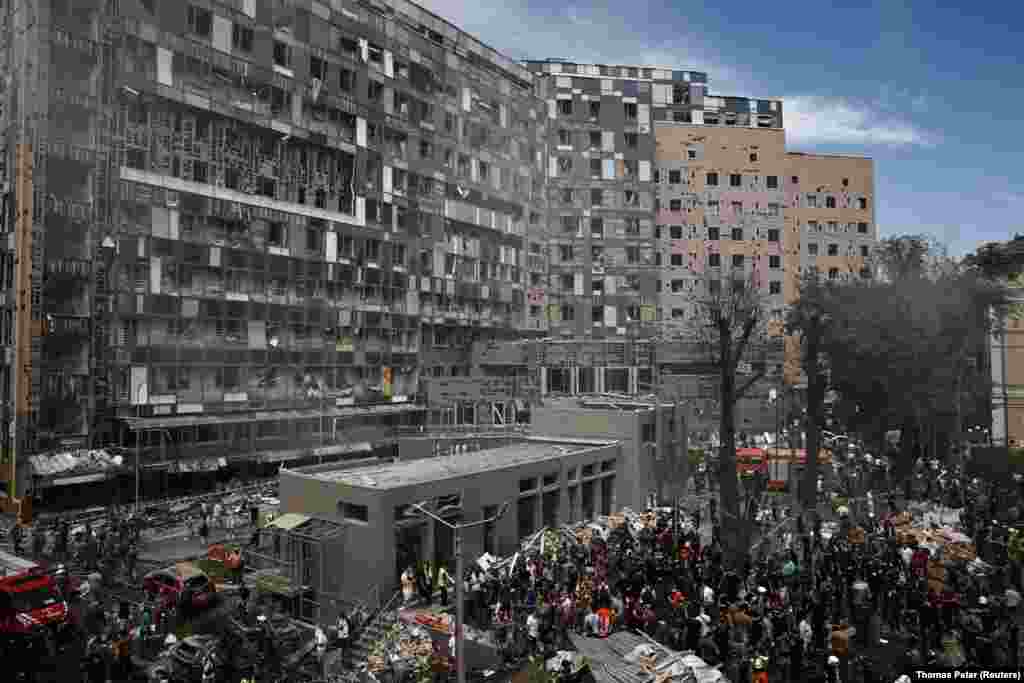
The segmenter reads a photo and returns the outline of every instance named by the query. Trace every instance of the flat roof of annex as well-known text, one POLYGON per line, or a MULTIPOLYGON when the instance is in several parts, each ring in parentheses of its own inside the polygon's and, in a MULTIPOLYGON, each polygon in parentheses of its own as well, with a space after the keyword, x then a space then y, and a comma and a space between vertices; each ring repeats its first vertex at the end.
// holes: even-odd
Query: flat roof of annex
POLYGON ((462 478, 493 471, 514 469, 521 466, 557 460, 569 455, 576 455, 615 444, 613 440, 543 437, 524 437, 521 442, 486 450, 383 464, 351 469, 322 470, 309 475, 322 481, 341 484, 357 488, 376 490, 390 490, 436 482, 442 480, 462 478))

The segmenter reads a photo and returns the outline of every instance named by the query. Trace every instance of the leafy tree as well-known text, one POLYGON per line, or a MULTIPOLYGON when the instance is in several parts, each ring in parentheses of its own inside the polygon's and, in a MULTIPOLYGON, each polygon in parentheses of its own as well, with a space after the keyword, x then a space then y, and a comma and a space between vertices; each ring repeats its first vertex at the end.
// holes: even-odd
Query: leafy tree
POLYGON ((986 313, 998 291, 975 271, 944 257, 943 253, 924 237, 910 236, 885 240, 877 251, 884 279, 847 284, 834 289, 828 306, 832 323, 824 343, 833 387, 848 401, 860 408, 859 421, 870 424, 879 445, 889 424, 903 427, 903 452, 915 455, 925 448, 924 433, 931 433, 931 444, 936 444, 940 432, 959 432, 962 428, 962 407, 965 398, 974 403, 987 384, 984 373, 988 323, 986 313))

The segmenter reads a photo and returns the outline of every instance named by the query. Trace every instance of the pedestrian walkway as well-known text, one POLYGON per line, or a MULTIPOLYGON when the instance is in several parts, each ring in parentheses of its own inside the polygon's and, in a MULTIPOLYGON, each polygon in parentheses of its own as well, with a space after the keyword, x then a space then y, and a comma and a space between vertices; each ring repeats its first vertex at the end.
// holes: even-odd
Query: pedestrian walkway
POLYGON ((252 531, 252 526, 247 526, 228 531, 220 529, 211 530, 208 543, 204 544, 201 538, 192 534, 190 530, 162 538, 152 539, 144 543, 139 554, 139 561, 148 564, 169 564, 179 560, 205 556, 209 545, 221 543, 235 542, 243 545, 247 543, 252 531))

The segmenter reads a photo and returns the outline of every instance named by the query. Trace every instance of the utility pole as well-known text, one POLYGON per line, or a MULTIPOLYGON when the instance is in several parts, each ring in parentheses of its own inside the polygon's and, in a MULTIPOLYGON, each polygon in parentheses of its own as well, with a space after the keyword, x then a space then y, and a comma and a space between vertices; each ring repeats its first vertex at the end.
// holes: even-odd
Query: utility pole
POLYGON ((455 648, 457 683, 466 683, 466 676, 464 656, 464 610, 465 610, 463 553, 462 548, 462 531, 486 525, 497 521, 504 515, 510 505, 505 501, 494 516, 473 522, 467 523, 454 524, 446 520, 427 509, 423 503, 415 503, 411 506, 438 523, 452 530, 454 537, 456 572, 455 580, 456 586, 455 596, 456 602, 455 648))

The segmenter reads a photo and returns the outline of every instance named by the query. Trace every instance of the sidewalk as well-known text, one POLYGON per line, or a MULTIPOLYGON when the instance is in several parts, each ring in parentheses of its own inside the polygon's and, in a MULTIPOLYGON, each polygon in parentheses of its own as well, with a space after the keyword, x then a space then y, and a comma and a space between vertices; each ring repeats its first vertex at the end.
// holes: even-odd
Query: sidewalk
POLYGON ((178 560, 206 556, 208 545, 229 542, 238 543, 242 545, 247 543, 252 531, 252 527, 246 526, 231 530, 217 529, 211 531, 207 544, 203 543, 201 537, 193 536, 190 530, 184 530, 145 542, 142 546, 139 553, 139 562, 151 564, 170 564, 178 560))

